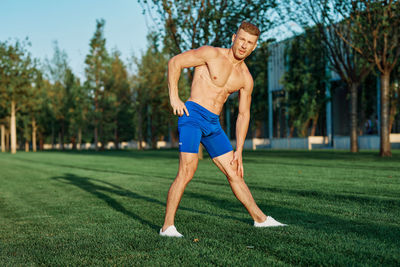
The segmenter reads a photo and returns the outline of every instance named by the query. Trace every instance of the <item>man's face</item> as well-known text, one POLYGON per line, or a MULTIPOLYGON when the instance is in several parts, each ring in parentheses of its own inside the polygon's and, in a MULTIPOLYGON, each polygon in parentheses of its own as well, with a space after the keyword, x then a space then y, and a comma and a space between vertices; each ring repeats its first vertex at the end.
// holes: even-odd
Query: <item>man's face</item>
POLYGON ((258 37, 247 32, 242 29, 240 29, 238 33, 233 35, 232 40, 233 43, 232 48, 233 54, 236 59, 240 60, 244 59, 250 55, 252 51, 256 48, 257 45, 257 41, 258 37))

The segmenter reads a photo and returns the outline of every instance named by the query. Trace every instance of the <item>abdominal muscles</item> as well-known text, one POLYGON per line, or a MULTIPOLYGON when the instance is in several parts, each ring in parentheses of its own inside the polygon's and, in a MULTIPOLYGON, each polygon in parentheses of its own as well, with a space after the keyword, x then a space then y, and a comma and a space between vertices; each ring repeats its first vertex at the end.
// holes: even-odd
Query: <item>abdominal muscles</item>
MULTIPOLYGON (((191 88, 191 94, 189 100, 197 103, 212 112, 219 115, 223 107, 223 105, 227 99, 230 93, 228 91, 224 86, 218 86, 212 81, 206 66, 202 67, 197 67, 196 70, 191 88), (205 68, 205 72, 204 69, 199 68, 205 68)), ((218 78, 219 77, 213 76, 214 77, 218 78)))

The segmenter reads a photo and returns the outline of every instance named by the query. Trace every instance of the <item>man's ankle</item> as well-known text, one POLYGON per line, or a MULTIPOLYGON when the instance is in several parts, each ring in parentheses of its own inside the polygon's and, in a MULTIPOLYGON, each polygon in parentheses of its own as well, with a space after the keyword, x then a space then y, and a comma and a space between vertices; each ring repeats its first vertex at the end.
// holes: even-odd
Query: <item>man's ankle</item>
POLYGON ((167 228, 175 224, 164 224, 162 227, 162 231, 164 232, 167 228))
POLYGON ((261 216, 254 218, 254 221, 258 223, 262 223, 262 222, 266 221, 267 217, 267 215, 263 214, 263 216, 261 216))

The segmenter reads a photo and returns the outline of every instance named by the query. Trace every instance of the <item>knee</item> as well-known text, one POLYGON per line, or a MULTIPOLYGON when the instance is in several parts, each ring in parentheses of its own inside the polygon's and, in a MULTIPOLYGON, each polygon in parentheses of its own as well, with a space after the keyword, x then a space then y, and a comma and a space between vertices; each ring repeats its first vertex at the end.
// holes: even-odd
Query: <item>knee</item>
POLYGON ((192 179, 197 168, 197 166, 196 165, 184 164, 179 168, 177 179, 178 179, 182 181, 186 184, 190 182, 191 178, 192 179))
POLYGON ((237 171, 237 168, 229 168, 229 170, 226 170, 226 176, 229 182, 232 183, 242 182, 244 181, 242 177, 241 177, 237 171))

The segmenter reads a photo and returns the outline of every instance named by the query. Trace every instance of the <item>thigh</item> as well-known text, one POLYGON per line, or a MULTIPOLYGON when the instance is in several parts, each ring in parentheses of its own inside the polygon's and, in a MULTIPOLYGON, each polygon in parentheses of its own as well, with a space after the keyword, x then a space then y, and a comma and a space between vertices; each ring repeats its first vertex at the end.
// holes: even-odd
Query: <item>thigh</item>
POLYGON ((231 163, 233 159, 234 153, 233 155, 233 151, 231 151, 224 154, 214 158, 213 159, 214 164, 225 174, 228 179, 229 179, 236 176, 237 165, 236 163, 232 164, 231 163))
POLYGON ((184 177, 187 178, 191 179, 193 176, 197 168, 198 164, 198 154, 196 153, 192 153, 180 152, 179 155, 179 172, 180 174, 184 174, 184 177))
POLYGON ((220 130, 215 133, 211 135, 206 137, 202 137, 201 142, 204 146, 207 151, 210 155, 211 158, 215 158, 227 153, 228 152, 233 151, 232 145, 231 145, 229 140, 222 128, 220 130))
POLYGON ((179 150, 180 152, 193 153, 197 154, 198 153, 201 137, 202 134, 201 129, 192 125, 183 125, 179 127, 178 126, 179 134, 179 150))

